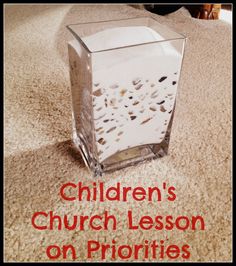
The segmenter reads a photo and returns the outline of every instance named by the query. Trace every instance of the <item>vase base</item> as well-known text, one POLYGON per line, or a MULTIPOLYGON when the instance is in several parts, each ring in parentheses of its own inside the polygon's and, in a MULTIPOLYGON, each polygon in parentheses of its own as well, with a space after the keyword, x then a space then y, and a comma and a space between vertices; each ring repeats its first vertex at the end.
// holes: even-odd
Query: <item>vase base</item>
POLYGON ((128 147, 127 149, 117 152, 111 156, 107 158, 101 162, 99 162, 94 158, 92 154, 90 154, 85 143, 86 143, 81 136, 77 134, 75 130, 73 130, 73 141, 75 146, 77 150, 79 150, 86 165, 93 173, 94 177, 100 176, 104 173, 107 173, 122 169, 123 168, 136 165, 137 164, 145 161, 149 161, 155 159, 160 158, 168 154, 169 143, 174 113, 173 111, 165 136, 160 143, 156 143, 141 145, 133 147, 128 147))

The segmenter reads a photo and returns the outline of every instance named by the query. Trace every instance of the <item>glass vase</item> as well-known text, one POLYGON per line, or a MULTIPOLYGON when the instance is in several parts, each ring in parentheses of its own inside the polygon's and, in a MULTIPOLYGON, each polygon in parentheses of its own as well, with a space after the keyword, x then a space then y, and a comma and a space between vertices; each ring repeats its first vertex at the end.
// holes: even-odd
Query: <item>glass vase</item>
POLYGON ((86 165, 91 169, 95 176, 107 172, 116 170, 148 160, 159 158, 167 154, 169 145, 171 129, 174 114, 177 90, 180 76, 186 38, 149 17, 140 17, 119 20, 101 21, 68 25, 67 27, 75 38, 68 43, 69 61, 72 99, 73 139, 75 146, 80 152, 86 165))

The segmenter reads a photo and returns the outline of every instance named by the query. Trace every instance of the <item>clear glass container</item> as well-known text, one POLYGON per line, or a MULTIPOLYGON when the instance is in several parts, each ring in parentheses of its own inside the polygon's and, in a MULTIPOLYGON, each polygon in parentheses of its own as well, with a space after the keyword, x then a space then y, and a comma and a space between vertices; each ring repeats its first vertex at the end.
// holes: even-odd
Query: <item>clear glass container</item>
POLYGON ((175 106, 176 95, 181 69, 186 38, 182 35, 175 32, 150 17, 140 17, 127 19, 104 21, 68 25, 67 27, 76 39, 68 43, 72 101, 73 129, 73 141, 76 147, 80 152, 86 164, 93 172, 95 176, 107 172, 112 171, 144 161, 161 157, 167 154, 175 106))

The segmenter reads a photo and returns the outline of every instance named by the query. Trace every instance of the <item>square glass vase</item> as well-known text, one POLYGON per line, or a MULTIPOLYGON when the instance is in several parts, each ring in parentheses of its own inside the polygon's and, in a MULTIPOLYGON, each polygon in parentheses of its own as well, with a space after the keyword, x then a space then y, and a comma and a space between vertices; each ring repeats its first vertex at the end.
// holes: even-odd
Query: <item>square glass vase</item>
POLYGON ((168 151, 171 129, 174 113, 177 89, 181 71, 186 37, 159 23, 155 19, 148 17, 138 17, 119 20, 101 21, 68 25, 67 29, 76 37, 68 43, 69 62, 71 86, 72 104, 73 140, 75 146, 80 152, 87 167, 92 170, 95 176, 100 175, 105 172, 113 171, 148 160, 163 157, 168 151))

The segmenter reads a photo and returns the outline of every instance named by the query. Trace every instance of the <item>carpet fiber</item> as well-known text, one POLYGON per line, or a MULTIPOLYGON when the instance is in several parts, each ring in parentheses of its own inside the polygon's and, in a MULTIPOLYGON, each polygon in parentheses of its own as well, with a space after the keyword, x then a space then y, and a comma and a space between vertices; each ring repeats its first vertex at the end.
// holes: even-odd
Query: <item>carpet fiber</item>
MULTIPOLYGON (((142 244, 146 240, 164 240, 169 244, 181 245, 188 243, 191 247, 190 261, 230 261, 232 256, 231 241, 231 181, 231 81, 231 26, 223 21, 211 21, 193 19, 184 8, 164 17, 123 5, 6 5, 5 10, 5 83, 4 106, 5 117, 4 138, 5 159, 4 204, 5 211, 4 224, 5 244, 4 253, 6 261, 47 261, 46 247, 55 243, 59 245, 72 244, 79 249, 78 261, 85 261, 87 257, 86 250, 86 243, 88 239, 109 243, 114 239, 120 244, 142 244), (67 58, 67 42, 73 38, 64 26, 71 23, 124 18, 144 15, 151 16, 188 37, 180 83, 178 89, 177 101, 168 156, 154 161, 105 175, 95 181, 103 181, 107 188, 120 182, 122 186, 141 186, 146 187, 160 185, 165 182, 176 187, 177 199, 173 202, 154 202, 128 200, 128 202, 65 202, 59 196, 59 189, 63 183, 81 181, 90 187, 94 179, 85 166, 80 156, 71 147, 71 117, 69 72, 67 58), (31 226, 31 218, 34 212, 39 211, 49 212, 51 210, 60 215, 67 214, 72 215, 79 214, 84 215, 101 214, 106 210, 118 217, 118 228, 114 231, 94 231, 88 227, 85 231, 38 231, 31 226), (133 216, 137 219, 143 215, 149 215, 153 217, 157 215, 200 215, 204 217, 206 227, 204 231, 187 231, 128 230, 126 224, 126 214, 128 210, 133 210, 133 216)), ((100 254, 96 253, 92 260, 100 260, 100 254)))

